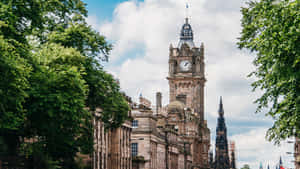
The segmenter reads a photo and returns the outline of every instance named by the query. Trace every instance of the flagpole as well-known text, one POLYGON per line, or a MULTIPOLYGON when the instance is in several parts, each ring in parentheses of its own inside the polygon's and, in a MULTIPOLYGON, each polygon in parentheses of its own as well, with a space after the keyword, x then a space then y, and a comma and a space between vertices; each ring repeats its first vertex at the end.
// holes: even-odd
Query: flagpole
POLYGON ((189 11, 189 5, 187 0, 186 2, 186 17, 184 18, 189 18, 188 9, 189 11))

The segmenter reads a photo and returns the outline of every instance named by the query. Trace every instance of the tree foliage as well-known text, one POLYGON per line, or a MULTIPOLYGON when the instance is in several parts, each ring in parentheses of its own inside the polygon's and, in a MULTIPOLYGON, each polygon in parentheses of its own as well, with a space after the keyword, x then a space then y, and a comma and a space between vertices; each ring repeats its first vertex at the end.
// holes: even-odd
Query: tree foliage
POLYGON ((275 121, 272 127, 268 130, 267 135, 268 139, 278 143, 282 140, 292 136, 300 135, 300 0, 261 0, 257 1, 249 1, 248 6, 241 9, 243 16, 242 21, 242 31, 238 44, 241 49, 248 49, 256 54, 253 64, 256 66, 256 70, 249 75, 253 76, 257 79, 252 85, 254 90, 258 88, 263 91, 263 95, 255 101, 258 105, 257 112, 261 112, 264 108, 268 108, 267 115, 271 116, 275 121))
POLYGON ((242 168, 240 169, 250 169, 250 166, 248 164, 244 164, 242 168))
POLYGON ((23 104, 25 99, 28 95, 25 91, 29 85, 28 79, 31 68, 25 59, 21 57, 20 53, 15 49, 24 47, 16 41, 12 40, 10 41, 15 43, 15 45, 9 42, 9 40, 5 39, 0 34, 0 54, 1 52, 0 61, 0 70, 1 74, 0 79, 0 96, 1 100, 0 105, 0 130, 7 129, 13 129, 11 130, 17 129, 21 127, 24 121, 25 113, 23 108, 23 104))
POLYGON ((93 137, 92 115, 97 108, 101 108, 101 117, 107 129, 120 126, 127 117, 129 109, 127 102, 120 92, 120 87, 114 78, 103 70, 100 62, 107 61, 112 46, 106 42, 104 37, 87 25, 85 19, 88 13, 82 0, 33 0, 29 1, 23 0, 5 0, 0 2, 0 95, 1 99, 0 106, 0 134, 13 133, 24 138, 35 138, 33 143, 23 145, 23 153, 31 155, 44 154, 46 159, 50 159, 59 162, 63 168, 71 168, 74 163, 74 158, 78 152, 85 153, 91 153, 93 146, 93 137))
POLYGON ((82 135, 81 129, 83 124, 83 120, 90 118, 90 113, 84 109, 85 107, 85 98, 87 94, 88 88, 82 76, 85 72, 82 63, 84 59, 79 52, 73 49, 67 49, 55 44, 45 45, 37 53, 33 54, 33 59, 34 69, 30 78, 31 87, 28 92, 29 96, 25 102, 24 107, 28 110, 27 115, 27 119, 25 127, 32 137, 39 136, 39 142, 46 144, 45 149, 54 159, 65 158, 69 156, 73 157, 79 151, 76 144, 76 140, 82 135))

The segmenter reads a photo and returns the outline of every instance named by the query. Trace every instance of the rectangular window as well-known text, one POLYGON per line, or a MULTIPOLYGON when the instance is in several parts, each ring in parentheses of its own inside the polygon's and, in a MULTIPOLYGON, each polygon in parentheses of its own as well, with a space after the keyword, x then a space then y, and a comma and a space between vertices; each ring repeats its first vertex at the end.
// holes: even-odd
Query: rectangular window
POLYGON ((134 157, 138 155, 138 143, 132 143, 131 145, 132 157, 134 157))
POLYGON ((138 128, 138 120, 133 120, 132 123, 132 127, 134 128, 138 128))

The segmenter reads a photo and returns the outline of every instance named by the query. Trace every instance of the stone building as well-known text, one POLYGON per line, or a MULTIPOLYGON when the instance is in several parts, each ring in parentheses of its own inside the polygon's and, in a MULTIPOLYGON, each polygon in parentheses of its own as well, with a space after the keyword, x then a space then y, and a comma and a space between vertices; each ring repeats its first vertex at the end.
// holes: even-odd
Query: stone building
MULTIPOLYGON (((127 120, 123 123, 121 127, 114 129, 110 129, 107 131, 105 131, 103 122, 100 119, 100 113, 95 113, 95 117, 93 122, 94 126, 94 151, 92 157, 92 163, 93 169, 132 169, 131 148, 131 140, 130 142, 131 134, 131 121, 127 120)), ((130 97, 126 97, 130 105, 131 105, 130 97)), ((131 117, 131 112, 129 112, 129 117, 131 117)))
POLYGON ((134 119, 132 123, 132 133, 131 146, 133 162, 133 169, 202 169, 209 168, 208 157, 208 153, 210 146, 210 132, 207 127, 207 123, 204 117, 204 87, 206 81, 204 71, 204 44, 197 48, 193 41, 193 31, 188 19, 186 18, 185 22, 181 30, 179 43, 177 47, 170 45, 169 52, 169 73, 168 77, 170 94, 169 98, 170 102, 166 107, 162 107, 162 98, 161 93, 157 93, 156 98, 156 107, 152 109, 150 101, 140 96, 140 104, 135 106, 132 111, 132 116, 134 119))
POLYGON ((300 169, 300 138, 298 137, 296 137, 295 142, 295 148, 294 152, 295 160, 295 169, 300 169))

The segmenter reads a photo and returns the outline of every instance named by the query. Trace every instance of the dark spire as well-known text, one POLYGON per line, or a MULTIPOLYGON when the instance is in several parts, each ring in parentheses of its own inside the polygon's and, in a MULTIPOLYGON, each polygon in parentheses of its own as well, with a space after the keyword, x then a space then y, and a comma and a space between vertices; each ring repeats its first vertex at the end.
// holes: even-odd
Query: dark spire
POLYGON ((224 112, 222 100, 222 95, 220 98, 219 108, 218 112, 220 116, 224 116, 224 112))
POLYGON ((219 115, 217 124, 216 133, 216 144, 215 163, 215 169, 228 169, 230 168, 229 153, 228 148, 227 131, 225 122, 223 106, 222 101, 222 97, 220 100, 219 111, 220 117, 219 115))
POLYGON ((282 166, 283 162, 282 164, 282 157, 280 155, 279 166, 279 167, 282 166))

